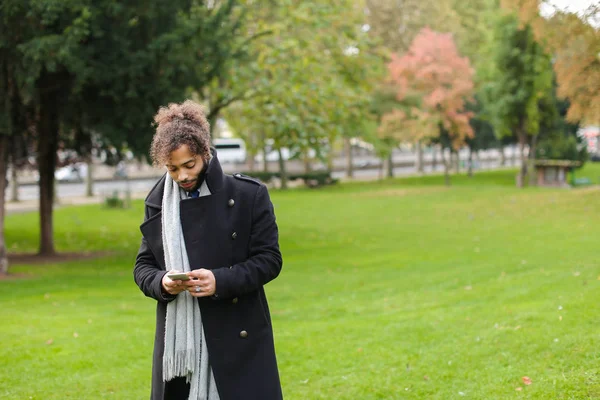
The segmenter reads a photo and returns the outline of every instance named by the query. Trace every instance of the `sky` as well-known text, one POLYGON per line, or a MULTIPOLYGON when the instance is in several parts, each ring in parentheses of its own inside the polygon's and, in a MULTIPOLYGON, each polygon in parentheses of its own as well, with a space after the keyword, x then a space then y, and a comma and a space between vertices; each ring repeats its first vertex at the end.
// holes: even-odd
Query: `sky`
MULTIPOLYGON (((553 5, 560 9, 572 12, 579 13, 585 10, 593 4, 597 4, 599 0, 548 0, 548 4, 549 3, 553 5)), ((545 17, 550 17, 553 12, 553 8, 543 3, 540 9, 540 14, 545 17)), ((597 28, 600 28, 600 18, 597 17, 588 19, 588 23, 597 28)))
POLYGON ((567 9, 570 11, 578 12, 584 10, 591 5, 598 2, 598 0, 550 0, 547 2, 553 5, 560 9, 567 9))

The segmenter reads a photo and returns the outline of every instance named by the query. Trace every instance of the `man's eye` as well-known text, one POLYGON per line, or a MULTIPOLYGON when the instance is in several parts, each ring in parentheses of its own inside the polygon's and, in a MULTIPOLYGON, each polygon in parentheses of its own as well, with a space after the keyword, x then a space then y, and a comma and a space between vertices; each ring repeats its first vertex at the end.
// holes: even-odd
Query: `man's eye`
POLYGON ((185 165, 187 166, 185 167, 189 169, 194 168, 195 164, 191 164, 193 165, 185 165))

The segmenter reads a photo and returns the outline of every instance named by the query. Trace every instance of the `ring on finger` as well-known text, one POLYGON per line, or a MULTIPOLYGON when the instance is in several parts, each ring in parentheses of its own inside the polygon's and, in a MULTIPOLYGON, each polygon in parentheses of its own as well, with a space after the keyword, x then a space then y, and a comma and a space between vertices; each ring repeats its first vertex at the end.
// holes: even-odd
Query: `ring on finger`
POLYGON ((201 292, 201 289, 198 285, 197 287, 196 285, 195 290, 196 293, 201 292))

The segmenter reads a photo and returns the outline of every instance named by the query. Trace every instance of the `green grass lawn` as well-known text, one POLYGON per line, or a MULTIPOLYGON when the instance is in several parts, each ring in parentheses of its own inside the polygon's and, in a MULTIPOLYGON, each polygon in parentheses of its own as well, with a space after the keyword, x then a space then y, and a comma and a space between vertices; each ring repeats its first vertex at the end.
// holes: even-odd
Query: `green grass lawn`
MULTIPOLYGON (((279 223, 284 268, 279 278, 267 285, 285 399, 494 399, 517 398, 546 399, 588 399, 600 397, 600 275, 598 246, 600 235, 600 190, 596 186, 574 189, 514 188, 514 171, 484 172, 472 178, 454 176, 452 188, 443 187, 443 177, 433 176, 340 185, 324 189, 271 192, 279 223), (524 385, 524 376, 531 378, 532 384, 524 385)), ((143 215, 141 201, 129 210, 110 210, 97 206, 62 208, 55 213, 56 246, 61 251, 111 251, 111 256, 56 265, 16 265, 10 271, 25 277, 0 281, 0 399, 146 399, 149 395, 155 301, 144 297, 132 281, 132 268, 140 238, 138 227, 143 215)), ((34 251, 37 246, 37 214, 8 215, 5 228, 9 248, 14 252, 34 251)), ((598 183, 600 166, 588 164, 578 177, 588 176, 598 183)))

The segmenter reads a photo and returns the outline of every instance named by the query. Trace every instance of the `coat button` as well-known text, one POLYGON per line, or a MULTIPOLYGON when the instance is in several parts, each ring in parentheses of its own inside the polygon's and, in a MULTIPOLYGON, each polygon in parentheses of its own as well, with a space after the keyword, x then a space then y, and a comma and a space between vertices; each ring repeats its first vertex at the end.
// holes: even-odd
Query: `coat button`
POLYGON ((234 199, 229 199, 228 204, 229 207, 233 207, 235 203, 234 199))
POLYGON ((247 331, 243 330, 244 331, 241 331, 239 335, 241 339, 242 338, 247 338, 248 336, 248 335, 247 331))
POLYGON ((238 298, 237 297, 233 299, 232 302, 233 304, 237 304, 238 302, 238 298))
POLYGON ((232 239, 236 239, 237 237, 237 232, 233 232, 231 236, 232 239))

